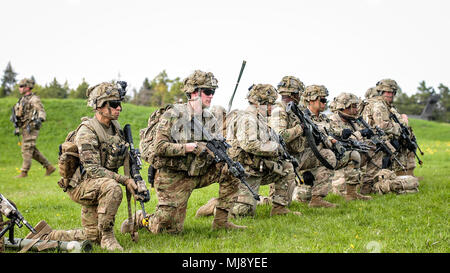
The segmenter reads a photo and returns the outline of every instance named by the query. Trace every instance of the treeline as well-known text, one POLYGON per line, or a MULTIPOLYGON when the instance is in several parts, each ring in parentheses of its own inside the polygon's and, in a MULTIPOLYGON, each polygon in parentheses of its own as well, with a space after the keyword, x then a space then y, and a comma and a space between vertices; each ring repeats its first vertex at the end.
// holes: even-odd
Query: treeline
POLYGON ((450 123, 450 91, 448 87, 441 83, 437 86, 437 90, 431 86, 427 86, 425 81, 421 81, 417 88, 417 92, 410 96, 400 91, 396 94, 394 102, 396 107, 399 109, 400 113, 404 113, 410 115, 420 116, 430 99, 438 100, 437 101, 433 110, 429 118, 431 120, 450 123))
MULTIPOLYGON (((430 98, 434 97, 438 99, 433 111, 429 119, 444 122, 450 122, 450 89, 442 83, 436 88, 426 85, 425 81, 422 81, 417 88, 417 92, 410 96, 400 91, 397 94, 395 98, 395 104, 401 113, 418 116, 421 115, 430 98)), ((145 78, 139 90, 131 89, 132 96, 126 95, 126 101, 137 105, 154 106, 159 107, 171 103, 181 101, 185 102, 186 98, 181 90, 182 82, 179 77, 173 79, 169 78, 165 70, 164 70, 151 80, 145 78)), ((53 81, 43 86, 36 83, 33 91, 42 98, 73 98, 86 99, 86 90, 90 85, 84 80, 74 89, 69 87, 67 81, 61 85, 54 77, 53 81)), ((11 96, 20 97, 17 83, 21 79, 16 79, 17 74, 13 69, 11 63, 8 63, 1 80, 0 93, 0 97, 11 96)))
MULTIPOLYGON (((138 91, 134 87, 131 91, 132 95, 128 94, 125 99, 128 102, 139 105, 152 106, 162 106, 175 101, 186 101, 186 97, 181 90, 182 83, 179 77, 172 79, 169 78, 165 70, 164 70, 151 80, 145 78, 142 85, 138 91)), ((90 84, 83 78, 81 83, 75 88, 70 88, 67 82, 60 84, 55 77, 50 83, 44 85, 40 85, 33 75, 29 77, 35 81, 33 92, 43 98, 58 98, 63 99, 67 98, 80 99, 86 99, 86 91, 90 84)), ((14 70, 10 62, 3 72, 0 88, 0 97, 12 96, 15 97, 20 97, 18 83, 21 79, 17 79, 17 74, 14 70)))

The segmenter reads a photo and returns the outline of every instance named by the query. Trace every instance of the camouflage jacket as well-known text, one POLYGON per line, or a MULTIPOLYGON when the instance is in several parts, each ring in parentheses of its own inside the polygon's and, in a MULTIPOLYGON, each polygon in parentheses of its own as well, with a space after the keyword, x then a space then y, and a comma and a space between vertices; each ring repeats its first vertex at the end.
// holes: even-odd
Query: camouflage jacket
POLYGON ((378 126, 387 134, 389 138, 396 138, 400 136, 401 130, 400 126, 390 118, 390 114, 392 113, 397 116, 400 122, 404 122, 400 114, 394 106, 389 104, 384 101, 383 97, 380 96, 375 99, 370 101, 364 108, 361 114, 366 122, 372 127, 378 126))
POLYGON ((256 107, 251 105, 244 111, 240 111, 238 118, 237 116, 234 134, 235 138, 230 141, 231 147, 229 150, 230 155, 233 159, 238 161, 243 165, 247 172, 253 175, 260 175, 257 171, 262 171, 267 168, 273 169, 273 166, 278 160, 280 146, 277 141, 272 140, 268 128, 268 119, 259 113, 256 107))
POLYGON ((323 148, 331 148, 332 146, 331 139, 332 141, 333 137, 329 135, 332 133, 331 126, 331 122, 329 118, 324 114, 323 113, 319 113, 319 115, 315 115, 308 109, 304 110, 309 113, 312 121, 316 124, 320 131, 321 131, 326 135, 327 135, 326 147, 323 148))
MULTIPOLYGON (((212 157, 207 152, 199 154, 193 153, 186 153, 185 144, 193 142, 206 142, 201 132, 194 131, 191 121, 194 114, 192 107, 187 103, 175 104, 162 115, 158 124, 155 136, 155 156, 157 163, 155 164, 157 169, 165 167, 174 170, 183 171, 187 171, 189 175, 194 176, 202 175, 206 173, 210 165, 214 162, 212 157)), ((213 135, 218 134, 222 135, 222 129, 215 118, 208 109, 203 109, 202 116, 196 118, 201 121, 205 129, 213 135)))
POLYGON ((120 129, 120 125, 117 121, 113 121, 109 128, 102 124, 94 117, 87 120, 85 119, 76 134, 74 142, 77 146, 81 164, 84 168, 85 172, 82 178, 90 178, 94 179, 99 178, 111 178, 122 184, 128 179, 128 177, 117 173, 119 167, 124 165, 126 157, 128 156, 128 143, 126 143, 123 133, 120 129))
POLYGON ((15 114, 19 122, 19 126, 23 128, 27 127, 29 125, 33 118, 36 119, 41 118, 44 122, 46 119, 46 113, 43 105, 39 97, 33 93, 28 94, 30 95, 22 96, 14 106, 15 114))
POLYGON ((365 129, 355 122, 344 121, 336 110, 330 115, 328 117, 330 121, 330 125, 331 133, 339 137, 342 137, 342 131, 345 129, 349 129, 352 131, 352 135, 349 137, 351 138, 358 141, 364 141, 364 137, 361 135, 360 130, 365 129))
POLYGON ((286 108, 287 104, 282 101, 276 103, 272 111, 271 115, 269 119, 269 124, 276 132, 282 136, 285 142, 288 149, 288 152, 292 155, 298 154, 304 151, 305 145, 305 139, 303 135, 303 130, 300 124, 300 121, 294 114, 286 112, 286 108))

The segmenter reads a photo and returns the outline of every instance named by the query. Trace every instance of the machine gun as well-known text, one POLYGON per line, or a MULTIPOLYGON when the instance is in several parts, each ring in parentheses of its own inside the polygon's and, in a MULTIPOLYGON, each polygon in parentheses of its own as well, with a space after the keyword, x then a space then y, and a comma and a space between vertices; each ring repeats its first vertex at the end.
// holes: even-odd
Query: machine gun
POLYGON ((401 129, 400 141, 404 147, 413 152, 418 161, 419 165, 423 165, 423 161, 419 158, 416 152, 418 148, 422 156, 424 154, 418 145, 415 136, 411 133, 410 132, 407 127, 400 122, 397 117, 397 116, 392 113, 391 112, 390 117, 390 118, 400 125, 401 129))
POLYGON ((6 232, 9 231, 9 241, 14 245, 14 226, 17 225, 20 229, 24 224, 32 233, 37 234, 36 230, 27 222, 14 204, 13 204, 0 193, 0 212, 8 218, 10 219, 8 224, 0 233, 0 240, 6 232))
POLYGON ((332 137, 339 141, 346 150, 352 150, 357 151, 361 153, 368 153, 372 148, 371 146, 361 141, 356 140, 349 138, 345 138, 331 134, 332 137))
POLYGON ((194 131, 201 132, 206 139, 206 147, 214 154, 214 158, 216 162, 225 162, 227 165, 230 172, 233 176, 237 178, 248 188, 254 199, 259 201, 260 199, 259 195, 256 193, 254 191, 246 181, 245 179, 247 176, 243 167, 239 162, 231 160, 227 153, 227 149, 231 147, 225 140, 223 137, 213 137, 210 132, 205 129, 200 121, 194 116, 191 121, 193 125, 194 131))
POLYGON ((139 198, 138 200, 141 206, 144 218, 143 219, 143 223, 144 225, 148 224, 148 217, 146 213, 144 203, 150 201, 150 194, 149 190, 145 187, 145 182, 140 174, 140 170, 142 169, 142 164, 141 157, 139 149, 135 148, 134 145, 131 131, 131 127, 128 123, 124 127, 125 140, 129 143, 130 149, 129 155, 130 159, 130 174, 136 183, 138 187, 138 191, 136 194, 139 198))
MULTIPOLYGON (((307 142, 312 151, 318 160, 327 168, 333 170, 335 169, 325 158, 324 159, 316 147, 321 143, 327 148, 326 140, 327 142, 327 137, 318 127, 311 119, 307 113, 303 113, 297 106, 297 105, 292 101, 287 104, 286 110, 288 113, 291 112, 301 120, 299 121, 303 124, 303 128, 306 138, 307 142)), ((340 149, 335 146, 332 150, 338 158, 342 157, 345 150, 340 149)))
MULTIPOLYGON (((382 139, 383 135, 384 137, 386 133, 377 126, 375 126, 375 128, 376 132, 374 132, 372 128, 370 126, 361 116, 354 120, 359 124, 363 126, 368 130, 370 131, 370 138, 371 142, 376 146, 375 154, 379 151, 385 152, 384 153, 388 156, 386 157, 394 159, 404 170, 406 170, 404 166, 395 155, 382 139)), ((382 168, 388 168, 387 163, 386 162, 382 168)))

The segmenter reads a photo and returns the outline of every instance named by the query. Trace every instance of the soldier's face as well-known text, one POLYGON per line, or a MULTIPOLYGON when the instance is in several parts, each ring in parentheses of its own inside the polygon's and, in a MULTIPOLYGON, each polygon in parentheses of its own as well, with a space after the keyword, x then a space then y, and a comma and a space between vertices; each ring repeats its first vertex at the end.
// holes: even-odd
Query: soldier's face
POLYGON ((103 116, 108 118, 112 120, 116 120, 119 118, 121 110, 122 110, 120 102, 120 100, 117 104, 115 100, 114 102, 109 102, 105 103, 103 107, 99 108, 98 111, 100 111, 103 116))
POLYGON ((202 89, 202 90, 194 92, 191 95, 191 99, 194 99, 200 96, 200 99, 203 107, 205 108, 210 107, 212 99, 214 95, 215 91, 214 89, 202 89))
POLYGON ((354 116, 357 115, 358 111, 358 105, 356 104, 351 104, 353 105, 349 105, 351 106, 343 110, 344 113, 348 115, 354 116))
POLYGON ((393 101, 394 97, 394 93, 391 91, 384 91, 382 94, 383 99, 387 102, 390 103, 393 101))
POLYGON ((29 90, 30 92, 30 88, 28 86, 24 85, 20 85, 19 88, 19 90, 20 94, 24 94, 28 92, 29 90))

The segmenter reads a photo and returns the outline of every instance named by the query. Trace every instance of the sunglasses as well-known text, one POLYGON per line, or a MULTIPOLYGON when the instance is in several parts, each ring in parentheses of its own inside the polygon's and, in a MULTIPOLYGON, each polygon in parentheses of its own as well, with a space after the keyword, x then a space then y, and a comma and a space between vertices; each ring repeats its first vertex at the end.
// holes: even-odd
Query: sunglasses
POLYGON ((202 92, 207 96, 213 95, 215 94, 215 90, 213 89, 201 89, 202 92))
POLYGON ((324 103, 325 105, 327 103, 327 99, 325 98, 320 98, 320 102, 324 103))
POLYGON ((18 87, 22 88, 26 87, 26 85, 21 85, 18 87))
POLYGON ((111 101, 108 101, 108 103, 110 107, 116 109, 119 105, 121 108, 121 101, 115 100, 111 101))

